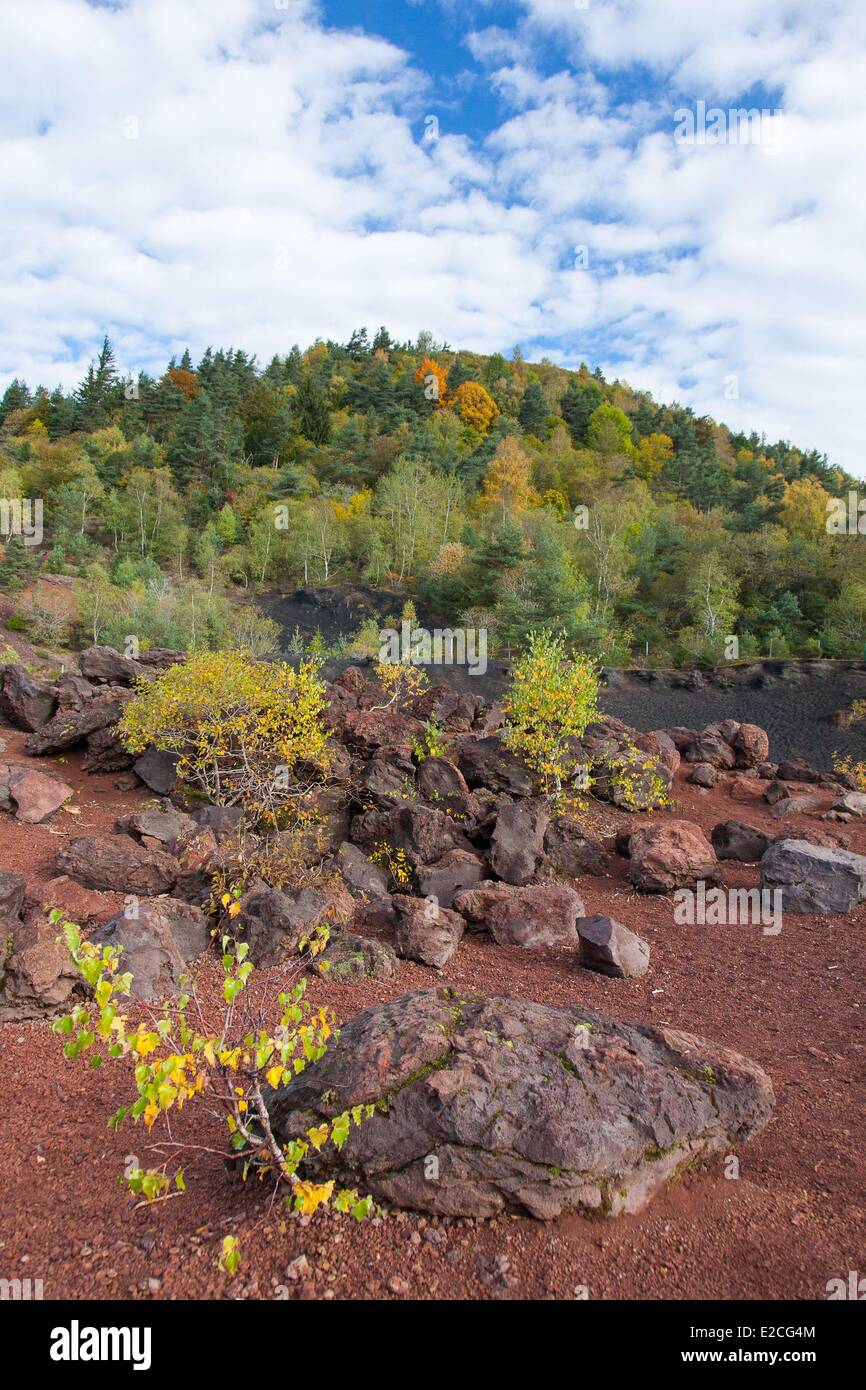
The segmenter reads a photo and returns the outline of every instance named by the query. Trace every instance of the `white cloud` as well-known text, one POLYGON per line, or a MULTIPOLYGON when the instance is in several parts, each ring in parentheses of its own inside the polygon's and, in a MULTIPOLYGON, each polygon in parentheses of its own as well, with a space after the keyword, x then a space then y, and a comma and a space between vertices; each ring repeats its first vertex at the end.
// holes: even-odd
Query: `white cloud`
POLYGON ((587 343, 607 343, 608 372, 741 426, 828 450, 833 460, 861 473, 859 400, 866 299, 861 267, 866 221, 861 151, 866 147, 866 10, 858 0, 690 0, 592 0, 585 12, 562 0, 527 0, 520 29, 480 28, 465 37, 507 113, 480 146, 460 133, 458 112, 443 116, 439 141, 420 139, 432 96, 423 58, 363 33, 325 29, 313 4, 295 0, 285 11, 266 0, 131 0, 119 11, 74 0, 2 0, 0 18, 0 379, 74 383, 107 328, 126 367, 162 370, 167 351, 233 344, 265 357, 321 335, 342 338, 362 323, 410 338, 423 326, 449 342, 488 351, 540 344, 560 361, 596 360, 587 343), (674 109, 699 99, 735 107, 754 83, 782 96, 785 139, 777 153, 741 146, 688 146, 673 143, 674 109), (574 247, 589 246, 589 270, 574 269, 574 247), (657 74, 650 87, 633 81, 640 63, 657 74), (739 378, 740 399, 725 400, 724 381, 739 378), (551 41, 569 58, 551 72, 551 41))

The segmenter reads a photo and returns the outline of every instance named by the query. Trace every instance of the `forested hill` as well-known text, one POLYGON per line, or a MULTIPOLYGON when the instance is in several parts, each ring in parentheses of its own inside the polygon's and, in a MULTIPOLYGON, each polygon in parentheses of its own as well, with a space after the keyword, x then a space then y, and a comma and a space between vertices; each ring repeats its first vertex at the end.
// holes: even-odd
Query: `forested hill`
POLYGON ((666 405, 584 366, 572 373, 550 363, 453 351, 422 334, 415 344, 398 344, 382 329, 275 357, 264 367, 241 351, 208 350, 197 364, 185 353, 159 377, 120 378, 108 339, 77 390, 66 393, 13 381, 0 403, 0 494, 14 533, 14 502, 43 501, 42 538, 10 535, 0 567, 8 625, 53 648, 80 640, 216 646, 244 635, 266 650, 274 642, 266 622, 230 600, 265 589, 357 582, 406 590, 452 624, 488 627, 492 651, 510 651, 534 625, 553 622, 607 663, 627 662, 639 653, 658 665, 760 655, 860 655, 866 635, 866 564, 862 536, 827 534, 827 498, 845 496, 857 483, 816 453, 732 431, 677 404, 666 405))

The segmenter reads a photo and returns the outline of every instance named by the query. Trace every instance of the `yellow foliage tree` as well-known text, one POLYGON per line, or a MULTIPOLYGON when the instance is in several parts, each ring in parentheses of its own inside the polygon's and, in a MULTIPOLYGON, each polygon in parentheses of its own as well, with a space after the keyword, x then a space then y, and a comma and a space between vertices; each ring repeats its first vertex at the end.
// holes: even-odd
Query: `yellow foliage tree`
POLYGON ((781 520, 789 532, 807 539, 815 539, 825 536, 828 514, 827 505, 831 496, 815 478, 803 478, 790 483, 785 489, 782 507, 781 520))
POLYGON ((297 671, 286 663, 260 663, 239 652, 200 652, 161 673, 155 680, 139 682, 136 694, 117 725, 124 745, 131 753, 141 753, 149 746, 179 754, 178 777, 193 784, 218 805, 242 805, 251 819, 275 821, 279 810, 300 804, 316 774, 324 774, 330 763, 329 735, 323 718, 328 698, 315 661, 303 662, 297 671))
POLYGON ((486 433, 499 413, 498 406, 482 384, 472 381, 465 381, 457 388, 452 402, 456 407, 462 422, 481 433, 486 433))
POLYGON ((537 504, 539 499, 531 484, 531 462, 515 437, 509 436, 501 441, 485 475, 481 499, 482 506, 499 510, 503 517, 510 512, 524 510, 537 504))
POLYGON ((637 457, 633 465, 634 473, 649 484, 661 471, 667 461, 673 457, 673 442, 669 435, 658 433, 654 433, 640 439, 638 447, 637 457))

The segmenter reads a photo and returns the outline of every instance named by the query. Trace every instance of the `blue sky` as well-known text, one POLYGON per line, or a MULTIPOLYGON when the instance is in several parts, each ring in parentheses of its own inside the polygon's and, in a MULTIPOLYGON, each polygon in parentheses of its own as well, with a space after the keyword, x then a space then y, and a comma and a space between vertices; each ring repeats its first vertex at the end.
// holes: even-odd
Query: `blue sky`
MULTIPOLYGON (((328 0, 319 7, 326 25, 347 30, 358 28, 386 39, 414 56, 429 80, 430 108, 446 126, 451 124, 475 141, 492 131, 502 118, 502 105, 486 80, 484 68, 474 58, 465 42, 467 33, 484 13, 484 7, 470 3, 460 8, 458 20, 456 8, 441 5, 438 0, 396 1, 377 0, 363 6, 348 0, 328 0)), ((519 6, 504 4, 496 10, 497 24, 507 28, 515 26, 519 15, 519 6)), ((423 119, 417 122, 418 138, 422 136, 424 128, 423 119)))
POLYGON ((4 0, 0 8, 0 385, 12 378, 72 385, 108 330, 126 369, 161 370, 170 352, 233 343, 261 356, 384 322, 401 339, 429 328, 438 339, 484 352, 513 349, 573 366, 586 359, 665 400, 679 399, 732 425, 791 439, 862 475, 860 400, 866 304, 862 257, 866 226, 861 154, 866 142, 866 6, 853 0, 617 0, 521 0, 517 3, 443 0, 115 0, 4 0), (745 136, 728 116, 711 139, 683 139, 680 116, 699 106, 777 110, 745 136))

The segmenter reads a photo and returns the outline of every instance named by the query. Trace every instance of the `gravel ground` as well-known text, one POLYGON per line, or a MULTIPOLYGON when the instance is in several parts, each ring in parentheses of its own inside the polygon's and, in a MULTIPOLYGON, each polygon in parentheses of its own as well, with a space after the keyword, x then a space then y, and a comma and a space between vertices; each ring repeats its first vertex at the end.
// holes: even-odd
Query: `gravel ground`
POLYGON ((854 700, 866 698, 866 670, 840 670, 831 663, 817 664, 818 670, 795 680, 768 677, 775 682, 766 689, 737 684, 728 690, 709 688, 700 690, 672 689, 660 682, 648 687, 631 682, 624 688, 603 690, 600 703, 606 712, 643 731, 680 725, 699 729, 712 722, 727 718, 757 724, 769 733, 772 759, 803 757, 818 768, 831 769, 834 751, 851 754, 858 760, 866 757, 866 724, 848 730, 833 728, 828 717, 837 710, 848 709, 854 700))
MULTIPOLYGON (((634 1023, 670 1023, 739 1049, 770 1072, 778 1104, 767 1131, 739 1151, 740 1177, 728 1181, 720 1160, 658 1197, 642 1214, 606 1222, 574 1216, 547 1224, 509 1217, 485 1222, 441 1221, 396 1211, 358 1227, 349 1217, 286 1218, 266 1192, 230 1180, 218 1159, 203 1161, 191 1174, 187 1194, 142 1209, 117 1180, 129 1152, 145 1158, 143 1129, 107 1130, 106 1116, 130 1096, 121 1065, 93 1072, 64 1060, 46 1022, 0 1026, 0 1171, 0 1277, 42 1278, 46 1298, 572 1299, 584 1287, 591 1299, 824 1299, 828 1280, 864 1266, 866 1203, 863 1166, 866 1039, 863 1028, 866 904, 845 918, 786 917, 781 935, 767 938, 755 927, 675 926, 671 900, 633 895, 623 860, 613 857, 609 876, 576 881, 589 912, 610 912, 645 937, 653 949, 650 970, 640 981, 611 980, 577 969, 571 951, 523 951, 468 936, 442 973, 401 961, 399 981, 351 986, 314 980, 310 997, 330 1002, 341 1018, 406 990, 445 983, 464 990, 506 992, 553 1004, 585 1004, 634 1023), (242 1268, 232 1280, 216 1269, 220 1242, 228 1231, 241 1238, 242 1268), (303 1254, 308 1267, 300 1276, 291 1263, 303 1254)), ((146 798, 115 791, 112 778, 81 775, 78 754, 56 767, 79 791, 80 817, 60 816, 46 826, 24 827, 0 815, 0 869, 24 871, 33 887, 51 877, 60 835, 110 830, 115 816, 146 798)), ((721 819, 741 819, 779 833, 765 806, 738 805, 723 787, 705 794, 677 779, 675 813, 710 828, 721 819)), ((758 867, 725 864, 723 876, 729 885, 755 886, 758 867)), ((216 999, 217 971, 209 960, 198 971, 205 1009, 216 999)), ((204 1143, 210 1135, 189 1106, 176 1132, 204 1143)), ((642 822, 599 808, 594 814, 603 833, 642 822)), ((866 853, 866 826, 855 823, 842 829, 852 848, 866 853)), ((793 833, 820 823, 798 815, 783 825, 793 833)), ((8 733, 7 752, 17 757, 22 736, 8 733)), ((106 894, 106 919, 117 902, 106 894)))

